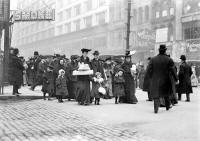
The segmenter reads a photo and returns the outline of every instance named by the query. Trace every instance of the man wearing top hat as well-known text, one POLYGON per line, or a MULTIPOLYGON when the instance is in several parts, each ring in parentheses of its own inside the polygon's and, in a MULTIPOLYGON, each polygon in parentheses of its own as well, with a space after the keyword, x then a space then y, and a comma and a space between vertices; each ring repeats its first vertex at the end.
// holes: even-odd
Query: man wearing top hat
POLYGON ((181 96, 182 94, 186 94, 186 102, 190 102, 190 93, 194 92, 192 91, 191 78, 192 73, 193 73, 191 68, 186 62, 186 57, 185 55, 181 55, 180 60, 181 58, 181 63, 178 75, 179 79, 178 92, 178 100, 181 100, 181 96))
MULTIPOLYGON (((77 76, 77 89, 76 93, 77 97, 77 100, 80 105, 89 105, 90 103, 90 77, 89 75, 85 75, 83 76, 77 76)), ((82 53, 82 57, 81 55, 79 62, 80 63, 88 64, 90 68, 91 68, 89 56, 88 58, 88 52, 92 50, 83 48, 82 50, 81 48, 82 53)))
POLYGON ((131 73, 131 69, 133 64, 131 60, 131 58, 130 51, 127 51, 125 56, 125 60, 121 67, 124 71, 125 87, 125 97, 124 97, 119 101, 122 102, 132 104, 136 104, 138 101, 135 95, 135 82, 134 78, 135 79, 133 74, 131 73))
POLYGON ((172 59, 166 55, 166 49, 167 51, 166 45, 160 45, 159 52, 159 54, 151 59, 148 67, 147 72, 149 74, 151 82, 150 85, 150 93, 154 101, 154 112, 157 113, 158 113, 158 109, 160 105, 160 98, 164 98, 165 103, 166 107, 166 111, 170 109, 170 101, 169 97, 172 95, 172 91, 171 76, 177 81, 176 75, 174 71, 173 72, 174 63, 172 59))

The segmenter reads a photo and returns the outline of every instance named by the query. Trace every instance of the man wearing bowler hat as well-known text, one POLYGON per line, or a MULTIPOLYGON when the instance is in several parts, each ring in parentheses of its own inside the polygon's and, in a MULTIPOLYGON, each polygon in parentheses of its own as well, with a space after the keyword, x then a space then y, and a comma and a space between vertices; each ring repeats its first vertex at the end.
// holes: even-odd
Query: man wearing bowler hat
POLYGON ((186 63, 186 57, 185 55, 181 55, 180 60, 181 58, 181 63, 178 75, 179 79, 178 92, 178 100, 181 100, 181 96, 183 93, 186 94, 186 102, 190 102, 190 93, 194 92, 192 90, 191 80, 192 70, 190 66, 186 63))
MULTIPOLYGON (((101 73, 102 78, 105 78, 105 76, 103 68, 103 63, 104 62, 100 61, 99 56, 100 55, 99 51, 94 51, 93 56, 94 54, 94 57, 91 62, 91 68, 94 72, 94 76, 97 72, 101 73)), ((93 100, 93 95, 91 95, 91 102, 90 100, 91 104, 93 100)), ((94 84, 94 83, 95 82, 91 83, 94 84)))
POLYGON ((166 107, 166 111, 170 109, 170 101, 169 97, 171 96, 172 92, 172 86, 170 76, 173 76, 176 81, 177 81, 177 78, 175 78, 176 75, 173 70, 174 64, 173 60, 169 57, 166 54, 166 49, 167 51, 166 45, 160 45, 159 52, 159 54, 151 59, 148 67, 147 72, 149 75, 151 80, 150 87, 150 92, 152 97, 154 101, 154 112, 157 113, 158 113, 158 109, 160 105, 160 98, 164 98, 166 107))
POLYGON ((39 64, 41 61, 41 59, 39 55, 38 51, 34 51, 34 64, 32 68, 31 69, 33 70, 34 74, 34 78, 33 83, 31 87, 31 90, 35 91, 34 90, 37 85, 41 85, 41 79, 42 78, 38 77, 37 73, 38 75, 39 68, 39 64))

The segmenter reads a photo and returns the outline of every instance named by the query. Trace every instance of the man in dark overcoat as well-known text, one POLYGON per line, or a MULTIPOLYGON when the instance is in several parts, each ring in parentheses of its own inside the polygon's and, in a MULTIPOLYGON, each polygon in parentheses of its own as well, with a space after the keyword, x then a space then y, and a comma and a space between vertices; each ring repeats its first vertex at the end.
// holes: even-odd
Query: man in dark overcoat
POLYGON ((125 57, 125 61, 122 65, 121 67, 124 71, 125 87, 125 97, 123 98, 121 98, 120 102, 122 102, 132 104, 136 104, 138 101, 135 95, 135 88, 136 90, 135 82, 135 78, 132 72, 131 71, 132 65, 134 64, 132 64, 130 52, 127 52, 125 57))
POLYGON ((33 78, 33 83, 31 87, 31 91, 32 89, 34 92, 35 87, 39 84, 42 84, 42 81, 39 80, 42 80, 39 75, 39 78, 38 75, 40 70, 39 69, 39 64, 41 61, 41 59, 39 55, 38 51, 36 51, 34 52, 34 56, 33 69, 32 67, 34 74, 33 72, 33 76, 34 80, 33 78))
MULTIPOLYGON (((148 67, 145 71, 144 81, 143 86, 143 91, 147 92, 148 96, 147 102, 148 101, 153 101, 151 96, 150 93, 150 82, 151 82, 148 72, 147 74, 148 67)), ((148 60, 148 65, 151 59, 151 57, 150 57, 146 60, 148 60)))
POLYGON ((24 69, 23 64, 20 58, 18 57, 19 51, 16 47, 13 51, 13 55, 11 56, 9 66, 12 66, 11 70, 10 68, 11 73, 10 71, 10 76, 8 77, 10 77, 9 81, 10 79, 10 84, 13 85, 13 95, 17 95, 21 93, 18 92, 18 90, 21 86, 23 83, 23 71, 24 69))
POLYGON ((175 79, 175 75, 173 70, 174 64, 173 60, 169 57, 166 54, 166 49, 167 51, 166 45, 160 45, 159 52, 159 54, 151 59, 151 60, 148 67, 147 73, 149 73, 151 80, 150 93, 152 97, 154 100, 154 112, 157 113, 158 113, 158 109, 160 105, 160 98, 164 98, 166 107, 166 111, 170 109, 170 97, 172 94, 172 85, 170 77, 171 74, 175 79))
MULTIPOLYGON (((77 100, 80 105, 89 105, 90 103, 90 95, 91 97, 90 90, 90 81, 91 79, 89 75, 85 75, 81 76, 77 76, 77 100)), ((79 62, 80 63, 88 64, 90 67, 91 69, 90 60, 88 56, 88 52, 92 50, 83 48, 82 50, 81 48, 82 53, 82 57, 81 55, 79 62)))
POLYGON ((192 89, 191 80, 191 76, 193 72, 192 71, 191 66, 189 66, 186 62, 186 57, 185 55, 181 55, 180 60, 181 58, 181 63, 178 75, 179 77, 178 93, 178 99, 181 100, 181 96, 182 94, 186 94, 186 99, 187 97, 186 101, 189 102, 190 102, 190 93, 193 93, 192 89))
MULTIPOLYGON (((103 63, 104 62, 100 61, 99 56, 100 55, 99 51, 94 51, 93 56, 94 54, 94 57, 91 62, 91 68, 94 72, 94 76, 97 72, 101 73, 102 78, 104 79, 105 77, 105 75, 103 67, 103 63)), ((93 101, 93 97, 95 96, 91 96, 91 104, 93 101)), ((93 85, 95 85, 93 81, 92 84, 93 85)))

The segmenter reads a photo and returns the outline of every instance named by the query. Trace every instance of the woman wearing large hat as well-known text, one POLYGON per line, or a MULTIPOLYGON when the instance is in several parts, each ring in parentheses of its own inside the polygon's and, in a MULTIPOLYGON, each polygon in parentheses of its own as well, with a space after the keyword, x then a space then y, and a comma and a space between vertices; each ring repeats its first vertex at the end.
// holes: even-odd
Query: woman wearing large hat
MULTIPOLYGON (((77 79, 77 89, 76 94, 77 96, 77 100, 80 105, 89 105, 90 103, 90 79, 89 75, 85 75, 81 76, 78 76, 77 79)), ((82 55, 82 57, 81 55, 79 62, 80 63, 88 64, 90 67, 90 60, 88 56, 88 52, 92 51, 89 49, 84 48, 80 50, 82 51, 82 55)))
POLYGON ((125 103, 136 104, 138 101, 135 95, 135 84, 134 75, 132 75, 131 69, 133 64, 131 60, 131 56, 130 51, 127 51, 125 56, 125 60, 123 64, 122 65, 122 69, 124 70, 125 86, 125 96, 121 99, 123 103, 124 102, 125 103))

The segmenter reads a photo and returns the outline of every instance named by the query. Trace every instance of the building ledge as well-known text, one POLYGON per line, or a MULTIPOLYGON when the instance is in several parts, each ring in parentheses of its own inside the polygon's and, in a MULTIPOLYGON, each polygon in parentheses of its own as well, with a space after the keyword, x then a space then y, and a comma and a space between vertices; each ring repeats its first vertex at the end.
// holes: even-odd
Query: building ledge
POLYGON ((184 14, 181 18, 181 22, 184 23, 194 21, 200 20, 200 12, 194 12, 196 13, 192 13, 185 15, 184 14))

